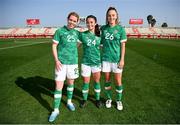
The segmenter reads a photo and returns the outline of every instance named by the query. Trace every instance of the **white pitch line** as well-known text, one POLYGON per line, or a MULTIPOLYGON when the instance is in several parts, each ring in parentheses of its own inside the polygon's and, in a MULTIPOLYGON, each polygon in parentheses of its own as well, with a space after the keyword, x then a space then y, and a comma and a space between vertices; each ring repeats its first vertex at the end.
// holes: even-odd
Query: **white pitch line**
POLYGON ((15 48, 27 46, 38 44, 44 43, 46 42, 37 42, 35 43, 27 44, 14 46, 8 47, 0 48, 0 50, 10 49, 15 48))

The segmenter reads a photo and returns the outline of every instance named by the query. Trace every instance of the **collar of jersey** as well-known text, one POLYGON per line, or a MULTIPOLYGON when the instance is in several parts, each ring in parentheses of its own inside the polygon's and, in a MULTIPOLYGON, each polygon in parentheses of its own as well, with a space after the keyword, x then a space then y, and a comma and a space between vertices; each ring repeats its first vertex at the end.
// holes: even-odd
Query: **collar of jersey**
POLYGON ((116 26, 111 26, 108 24, 106 25, 110 28, 113 28, 118 26, 118 24, 114 25, 116 26))
POLYGON ((65 25, 64 24, 64 28, 69 31, 73 30, 75 29, 70 29, 65 25))
POLYGON ((89 33, 93 35, 94 35, 96 34, 88 30, 88 34, 89 33))

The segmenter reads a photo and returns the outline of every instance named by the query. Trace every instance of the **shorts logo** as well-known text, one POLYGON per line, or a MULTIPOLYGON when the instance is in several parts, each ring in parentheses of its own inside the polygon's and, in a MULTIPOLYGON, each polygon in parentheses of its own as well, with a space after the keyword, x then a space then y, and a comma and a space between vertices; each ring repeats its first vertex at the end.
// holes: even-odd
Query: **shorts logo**
POLYGON ((79 75, 79 69, 77 68, 74 69, 74 74, 77 75, 79 75))

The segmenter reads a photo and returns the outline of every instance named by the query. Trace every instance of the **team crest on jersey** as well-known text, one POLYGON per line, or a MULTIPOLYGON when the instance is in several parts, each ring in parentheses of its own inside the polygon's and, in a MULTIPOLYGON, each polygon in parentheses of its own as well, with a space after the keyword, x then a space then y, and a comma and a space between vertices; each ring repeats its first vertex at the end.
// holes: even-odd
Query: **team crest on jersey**
POLYGON ((63 35, 68 35, 68 32, 64 32, 63 35))
POLYGON ((86 39, 89 39, 88 35, 87 37, 86 35, 86 39))
POLYGON ((109 31, 105 30, 104 29, 104 33, 107 33, 109 31))
POLYGON ((118 32, 118 30, 115 30, 113 34, 117 34, 118 32))

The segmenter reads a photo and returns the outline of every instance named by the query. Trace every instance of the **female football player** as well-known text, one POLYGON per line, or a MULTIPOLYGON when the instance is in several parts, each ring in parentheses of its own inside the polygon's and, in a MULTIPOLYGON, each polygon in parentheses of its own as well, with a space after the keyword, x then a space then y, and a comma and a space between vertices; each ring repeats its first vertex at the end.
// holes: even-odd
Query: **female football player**
POLYGON ((73 95, 74 85, 74 79, 78 78, 79 74, 78 67, 78 57, 77 44, 79 36, 79 32, 73 28, 77 27, 76 26, 79 20, 79 16, 77 13, 73 12, 72 12, 68 15, 67 20, 67 26, 62 27, 56 30, 53 40, 52 49, 54 59, 55 63, 55 80, 56 86, 54 94, 54 112, 53 110, 49 118, 49 122, 53 122, 59 114, 59 108, 61 101, 62 95, 62 91, 65 79, 67 78, 67 99, 68 97, 67 104, 67 108, 68 106, 69 110, 74 111, 75 109, 75 107, 71 100, 73 95))
POLYGON ((88 30, 84 32, 81 33, 80 38, 81 43, 82 41, 83 49, 83 57, 81 67, 81 74, 83 77, 83 82, 82 91, 83 99, 80 105, 81 109, 82 108, 86 105, 88 96, 91 73, 92 71, 92 74, 94 82, 94 88, 96 103, 96 105, 99 109, 102 105, 102 104, 100 100, 100 90, 101 92, 100 81, 101 64, 100 53, 100 40, 101 42, 100 33, 99 26, 98 26, 96 17, 92 15, 88 15, 86 19, 86 23, 88 30))
POLYGON ((101 29, 102 34, 101 35, 102 42, 103 46, 102 53, 102 72, 104 72, 105 76, 105 93, 107 97, 106 106, 108 108, 112 107, 111 106, 112 100, 111 94, 112 96, 111 87, 111 78, 110 73, 113 72, 115 81, 116 89, 116 102, 118 111, 123 109, 122 100, 122 93, 123 89, 122 82, 122 74, 124 65, 125 49, 125 44, 127 40, 125 29, 120 25, 119 24, 119 18, 117 10, 113 7, 109 7, 109 8, 106 13, 106 25, 102 26, 101 29))

